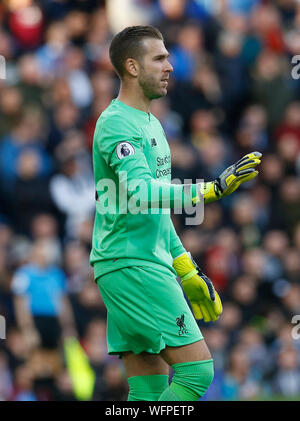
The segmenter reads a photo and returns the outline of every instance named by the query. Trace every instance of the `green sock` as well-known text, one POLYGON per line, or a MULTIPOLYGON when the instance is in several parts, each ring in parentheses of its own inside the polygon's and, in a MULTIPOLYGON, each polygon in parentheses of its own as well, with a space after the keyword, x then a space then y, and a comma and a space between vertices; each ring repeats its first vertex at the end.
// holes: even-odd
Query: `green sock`
POLYGON ((169 375, 148 375, 146 376, 134 376, 128 378, 129 390, 128 401, 157 401, 160 396, 164 390, 168 387, 169 375))
POLYGON ((214 372, 213 367, 213 359, 207 360, 175 364, 171 366, 174 370, 174 375, 171 384, 164 391, 159 398, 158 401, 198 401, 201 396, 203 396, 213 379, 214 372))

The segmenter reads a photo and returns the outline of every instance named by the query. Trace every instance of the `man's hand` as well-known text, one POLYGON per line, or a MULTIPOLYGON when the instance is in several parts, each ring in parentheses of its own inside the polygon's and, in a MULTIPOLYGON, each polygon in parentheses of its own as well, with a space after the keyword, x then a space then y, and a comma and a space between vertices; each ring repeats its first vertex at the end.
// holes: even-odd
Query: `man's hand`
POLYGON ((262 155, 260 152, 253 152, 246 155, 237 162, 226 169, 222 173, 217 179, 212 182, 206 182, 201 185, 200 189, 202 194, 204 198, 205 203, 209 203, 217 200, 223 197, 227 196, 236 190, 239 186, 243 182, 251 180, 257 176, 258 172, 255 168, 261 161, 260 159, 262 155))
POLYGON ((194 315, 196 319, 204 319, 205 322, 216 321, 222 312, 222 304, 220 298, 211 281, 199 268, 191 257, 190 253, 185 252, 173 260, 173 266, 181 280, 183 289, 191 305, 194 315))

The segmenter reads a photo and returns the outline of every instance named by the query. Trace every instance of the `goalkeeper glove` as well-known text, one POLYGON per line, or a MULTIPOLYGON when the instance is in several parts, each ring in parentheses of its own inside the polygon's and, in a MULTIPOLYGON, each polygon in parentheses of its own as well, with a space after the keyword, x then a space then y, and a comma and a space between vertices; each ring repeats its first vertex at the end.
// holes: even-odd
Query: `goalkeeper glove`
POLYGON ((190 253, 186 252, 173 259, 173 266, 181 280, 183 289, 191 305, 194 315, 196 319, 204 319, 205 322, 216 321, 222 312, 222 304, 220 298, 211 281, 199 268, 192 258, 190 253))
POLYGON ((211 182, 206 182, 200 185, 200 190, 202 195, 203 195, 205 203, 209 203, 217 200, 230 194, 236 190, 239 186, 243 182, 251 180, 257 176, 258 172, 255 168, 261 161, 260 159, 262 155, 260 152, 253 152, 246 155, 237 162, 226 169, 222 173, 217 179, 211 182))

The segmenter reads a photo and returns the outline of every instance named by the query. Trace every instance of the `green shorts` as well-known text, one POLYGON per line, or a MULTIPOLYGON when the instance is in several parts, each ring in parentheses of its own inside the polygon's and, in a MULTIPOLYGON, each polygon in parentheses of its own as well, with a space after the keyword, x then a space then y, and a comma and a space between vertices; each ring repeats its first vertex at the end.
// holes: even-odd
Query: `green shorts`
POLYGON ((136 354, 144 351, 157 354, 167 346, 175 347, 190 344, 203 339, 201 332, 183 294, 182 290, 174 274, 168 269, 162 266, 161 270, 146 266, 135 266, 117 270, 99 277, 96 281, 107 310, 107 345, 109 354, 119 354, 130 350, 136 354))

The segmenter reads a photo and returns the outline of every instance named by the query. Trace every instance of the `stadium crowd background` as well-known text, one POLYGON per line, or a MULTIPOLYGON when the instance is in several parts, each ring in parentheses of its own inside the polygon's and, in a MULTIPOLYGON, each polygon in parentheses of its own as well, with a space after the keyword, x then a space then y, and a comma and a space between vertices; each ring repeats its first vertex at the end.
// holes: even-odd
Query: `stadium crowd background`
POLYGON ((200 325, 215 361, 215 378, 204 400, 300 399, 300 345, 299 332, 291 317, 300 314, 300 82, 292 76, 292 57, 300 53, 300 3, 292 0, 222 0, 211 2, 203 0, 74 0, 3 0, 0 5, 0 54, 6 58, 6 80, 0 80, 0 314, 6 317, 6 339, 0 339, 0 400, 126 400, 127 384, 120 359, 106 355, 105 322, 106 312, 89 266, 89 257, 95 208, 91 153, 93 132, 98 116, 117 95, 119 83, 109 61, 108 46, 114 33, 131 24, 153 24, 162 30, 174 69, 166 98, 153 102, 152 111, 161 121, 171 147, 173 178, 210 180, 246 153, 257 150, 264 153, 259 176, 229 197, 206 207, 204 222, 198 226, 185 226, 185 215, 174 215, 174 223, 183 243, 204 271, 213 281, 223 301, 224 311, 217 323, 200 325), (31 301, 31 311, 26 310, 26 299, 31 301))

